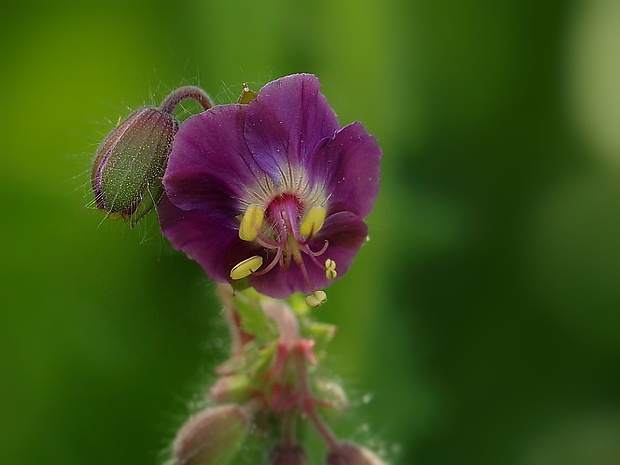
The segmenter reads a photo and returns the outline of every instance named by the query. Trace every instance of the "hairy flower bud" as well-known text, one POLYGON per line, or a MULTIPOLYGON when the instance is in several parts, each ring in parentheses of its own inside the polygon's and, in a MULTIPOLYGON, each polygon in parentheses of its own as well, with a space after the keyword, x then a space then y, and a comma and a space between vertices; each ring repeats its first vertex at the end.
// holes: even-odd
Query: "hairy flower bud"
POLYGON ((133 226, 145 215, 154 208, 161 199, 164 192, 162 180, 171 150, 174 136, 178 128, 178 122, 172 114, 153 107, 144 107, 135 111, 113 129, 97 150, 92 169, 91 179, 97 208, 104 211, 111 217, 122 218, 133 226))
POLYGON ((172 149, 174 137, 180 124, 174 115, 175 108, 184 100, 191 99, 196 101, 205 111, 213 106, 208 95, 200 88, 193 86, 184 86, 174 90, 164 99, 159 107, 146 106, 135 111, 116 125, 97 150, 91 172, 91 179, 96 206, 107 213, 108 217, 119 218, 129 221, 132 227, 143 217, 157 206, 164 193, 162 181, 172 149))
POLYGON ((206 409, 190 420, 182 427, 177 436, 173 445, 174 465, 226 465, 235 457, 247 434, 250 422, 247 414, 240 406, 229 404, 206 409))
POLYGON ((269 458, 269 465, 305 465, 308 463, 307 459, 307 455, 303 447, 296 444, 292 445, 278 444, 271 451, 269 458))
POLYGON ((367 449, 350 443, 341 443, 338 447, 330 452, 327 456, 326 461, 326 465, 384 465, 386 464, 373 453, 367 449))

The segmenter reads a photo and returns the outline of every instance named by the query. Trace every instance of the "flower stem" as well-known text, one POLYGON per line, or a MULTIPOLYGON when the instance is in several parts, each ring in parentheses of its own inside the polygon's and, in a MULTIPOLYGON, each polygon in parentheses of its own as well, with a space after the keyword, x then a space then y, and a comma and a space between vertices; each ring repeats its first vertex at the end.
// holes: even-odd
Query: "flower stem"
POLYGON ((283 414, 282 421, 282 436, 281 440, 283 445, 292 446, 296 444, 296 437, 295 437, 297 417, 297 409, 289 409, 283 414))
POLYGON ((323 440, 328 446, 330 450, 334 450, 339 446, 340 442, 333 432, 329 428, 315 409, 314 399, 308 377, 307 368, 306 352, 302 346, 298 345, 294 348, 294 354, 298 379, 300 387, 300 402, 302 410, 323 440))
POLYGON ((213 106, 210 97, 201 88, 194 86, 185 86, 176 89, 169 94, 162 102, 160 106, 160 110, 167 113, 173 113, 178 104, 187 99, 192 99, 198 102, 202 106, 204 110, 207 110, 213 106))
POLYGON ((306 414, 308 418, 312 423, 317 431, 324 441, 328 446, 330 450, 334 450, 338 448, 340 444, 340 442, 333 432, 329 428, 327 425, 316 411, 316 409, 312 408, 307 411, 306 414))

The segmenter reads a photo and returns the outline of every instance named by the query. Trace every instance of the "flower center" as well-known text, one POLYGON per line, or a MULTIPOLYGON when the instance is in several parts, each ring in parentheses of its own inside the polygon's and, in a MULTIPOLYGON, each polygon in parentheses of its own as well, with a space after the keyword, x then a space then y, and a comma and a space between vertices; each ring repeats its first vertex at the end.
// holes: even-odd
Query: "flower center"
POLYGON ((259 243, 271 256, 271 260, 263 268, 263 258, 257 255, 247 258, 233 267, 230 274, 232 280, 242 279, 252 274, 261 275, 268 273, 277 265, 286 271, 293 261, 300 267, 311 294, 306 300, 310 306, 316 307, 325 301, 325 292, 314 289, 305 265, 304 257, 309 258, 312 263, 324 270, 328 279, 333 279, 337 276, 335 260, 328 258, 323 266, 317 258, 325 253, 328 247, 327 240, 320 250, 314 251, 309 247, 314 236, 323 226, 327 211, 323 205, 313 205, 306 209, 294 194, 281 194, 273 199, 265 209, 256 204, 250 204, 245 211, 239 225, 239 237, 245 241, 259 243))

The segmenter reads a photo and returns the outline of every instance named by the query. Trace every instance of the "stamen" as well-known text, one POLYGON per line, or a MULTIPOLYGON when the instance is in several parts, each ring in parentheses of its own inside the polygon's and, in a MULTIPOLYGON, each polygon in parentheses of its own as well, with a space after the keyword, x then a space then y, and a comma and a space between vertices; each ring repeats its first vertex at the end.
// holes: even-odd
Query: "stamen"
POLYGON ((329 241, 327 240, 326 239, 323 246, 319 251, 315 252, 311 251, 308 246, 308 249, 313 257, 317 257, 321 255, 326 251, 329 244, 329 241))
POLYGON ((307 285, 310 292, 316 292, 314 287, 311 281, 303 260, 299 264, 299 266, 302 272, 302 274, 305 280, 307 285))
POLYGON ((283 266, 282 259, 283 254, 281 249, 277 249, 276 255, 268 265, 260 271, 255 273, 255 276, 258 276, 266 274, 278 264, 280 264, 280 266, 283 266))
POLYGON ((299 228, 299 233, 304 236, 308 237, 316 233, 320 230, 324 223, 326 216, 326 211, 325 207, 321 206, 312 206, 307 212, 299 228))
POLYGON ((230 278, 234 280, 242 279, 250 275, 256 271, 262 266, 263 262, 263 258, 259 256, 255 255, 244 260, 240 262, 231 269, 230 274, 230 278))
POLYGON ((333 260, 328 258, 325 262, 325 272, 327 279, 332 280, 336 278, 337 276, 336 266, 336 262, 333 260))
MULTIPOLYGON (((328 245, 328 241, 325 241, 324 245, 320 251, 316 252, 312 251, 307 243, 302 244, 301 250, 308 256, 313 263, 321 269, 325 270, 327 268, 318 261, 317 257, 323 254, 327 249, 328 245)), ((312 289, 312 286, 309 287, 312 289)))
POLYGON ((320 306, 327 301, 327 296, 325 292, 321 290, 316 290, 313 294, 309 295, 305 298, 305 301, 308 306, 312 308, 316 308, 320 306))
POLYGON ((260 228, 262 225, 264 218, 264 212, 262 208, 255 204, 249 205, 242 218, 239 229, 239 235, 240 239, 250 242, 254 241, 258 237, 260 228))
POLYGON ((299 217, 301 202, 292 194, 282 194, 271 200, 266 211, 259 202, 248 204, 239 223, 239 239, 248 242, 254 242, 263 247, 269 258, 266 264, 261 256, 256 255, 240 262, 231 269, 230 276, 233 280, 242 279, 250 275, 260 276, 268 273, 279 265, 284 272, 294 263, 299 266, 308 289, 311 306, 316 307, 326 300, 326 295, 321 291, 317 294, 304 261, 307 256, 312 263, 325 272, 327 279, 334 279, 337 275, 335 261, 330 259, 324 267, 322 260, 316 259, 327 251, 329 243, 326 239, 319 251, 312 250, 313 236, 324 226, 327 210, 324 206, 318 205, 311 206, 306 212, 303 218, 299 217))
POLYGON ((326 293, 322 290, 318 290, 314 292, 314 296, 322 303, 324 303, 327 301, 327 297, 326 293))

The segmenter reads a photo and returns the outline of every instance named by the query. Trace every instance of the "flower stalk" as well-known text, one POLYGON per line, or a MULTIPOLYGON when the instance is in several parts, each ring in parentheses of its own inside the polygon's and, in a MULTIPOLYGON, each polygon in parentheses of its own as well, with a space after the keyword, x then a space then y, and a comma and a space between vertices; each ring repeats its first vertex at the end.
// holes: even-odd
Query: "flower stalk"
MULTIPOLYGON (((348 404, 342 401, 332 402, 329 396, 330 390, 314 390, 313 386, 335 384, 333 380, 319 376, 314 368, 325 360, 327 343, 336 332, 334 327, 326 328, 326 324, 315 322, 303 300, 284 301, 267 297, 252 290, 236 291, 228 284, 221 284, 216 291, 224 305, 231 334, 230 357, 215 370, 220 376, 211 389, 209 399, 213 409, 236 398, 241 406, 253 402, 256 407, 254 417, 255 421, 261 418, 261 424, 280 425, 271 431, 263 431, 263 435, 274 438, 278 444, 270 455, 272 464, 287 463, 306 463, 306 453, 303 447, 304 437, 298 428, 299 422, 306 422, 316 433, 336 461, 339 456, 360 458, 347 448, 342 449, 344 443, 332 430, 317 407, 334 411, 345 408, 348 404), (245 379, 243 384, 232 383, 233 379, 245 379)), ((383 462, 368 462, 377 465, 383 462)))

